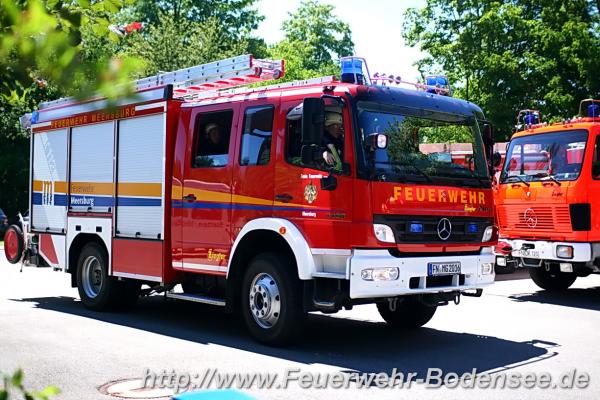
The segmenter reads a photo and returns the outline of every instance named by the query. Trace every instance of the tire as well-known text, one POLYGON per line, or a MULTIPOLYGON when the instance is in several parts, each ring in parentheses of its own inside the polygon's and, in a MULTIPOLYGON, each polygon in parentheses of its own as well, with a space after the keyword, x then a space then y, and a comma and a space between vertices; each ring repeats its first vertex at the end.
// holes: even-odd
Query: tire
POLYGON ((532 268, 528 268, 530 276, 536 285, 543 289, 550 291, 560 291, 568 289, 573 284, 578 277, 573 273, 551 272, 547 271, 543 266, 540 267, 532 268))
POLYGON ((437 306, 430 306, 420 302, 417 296, 406 296, 402 301, 398 300, 394 311, 390 310, 389 302, 377 303, 377 307, 380 314, 387 324, 395 328, 411 329, 421 327, 431 320, 436 311, 437 306))
POLYGON ((251 335, 259 342, 273 346, 278 346, 290 343, 301 333, 305 318, 305 314, 303 310, 301 286, 300 281, 292 267, 289 258, 277 253, 264 253, 257 256, 251 261, 242 281, 241 305, 244 321, 251 335))
POLYGON ((9 263, 14 264, 18 263, 22 259, 23 255, 24 245, 24 238, 22 230, 20 226, 16 225, 11 225, 6 231, 4 237, 4 252, 7 259, 9 263))
POLYGON ((80 254, 77 265, 77 285, 79 294, 82 302, 86 308, 96 311, 104 311, 128 308, 135 304, 139 296, 141 285, 139 282, 131 281, 119 281, 114 277, 108 276, 108 258, 105 249, 99 244, 95 242, 91 242, 84 246, 80 254))
POLYGON ((515 272, 516 270, 514 263, 511 263, 511 265, 501 266, 495 265, 495 273, 499 275, 507 274, 511 274, 515 272))

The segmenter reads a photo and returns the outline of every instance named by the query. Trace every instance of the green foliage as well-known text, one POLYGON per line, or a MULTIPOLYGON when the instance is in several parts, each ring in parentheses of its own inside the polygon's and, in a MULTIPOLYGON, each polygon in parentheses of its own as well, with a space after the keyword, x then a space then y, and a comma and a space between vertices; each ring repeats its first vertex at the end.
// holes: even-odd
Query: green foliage
POLYGON ((21 398, 27 400, 48 400, 52 397, 60 394, 60 390, 54 386, 49 386, 38 392, 26 390, 23 383, 24 374, 22 370, 19 369, 11 375, 0 374, 0 378, 3 384, 0 388, 0 400, 9 400, 13 396, 16 398, 21 398))
POLYGON ((101 36, 116 38, 108 29, 110 15, 118 11, 123 4, 121 0, 100 0, 92 2, 81 0, 66 2, 53 0, 44 2, 37 0, 20 1, 0 0, 0 96, 12 99, 24 96, 33 84, 44 85, 49 81, 67 93, 84 95, 96 91, 108 96, 126 92, 130 74, 135 67, 135 60, 127 59, 88 59, 82 56, 82 38, 80 27, 84 26, 101 36), (116 93, 115 88, 120 88, 122 92, 116 93))
POLYGON ((339 74, 339 67, 333 59, 352 54, 354 46, 351 37, 351 31, 348 24, 342 21, 333 15, 334 6, 326 4, 320 4, 314 0, 302 1, 297 11, 289 14, 289 18, 283 23, 283 29, 285 33, 285 38, 270 49, 272 58, 284 58, 286 62, 286 80, 305 79, 317 76, 339 74))
POLYGON ((146 61, 144 75, 151 75, 161 71, 170 71, 221 59, 248 52, 249 43, 244 40, 234 40, 223 31, 219 21, 213 18, 208 19, 203 22, 197 22, 186 20, 176 23, 173 15, 167 14, 161 14, 156 24, 149 25, 145 33, 138 35, 130 41, 130 47, 125 51, 134 56, 146 61))
POLYGON ((504 138, 510 136, 518 109, 537 108, 548 118, 562 118, 574 115, 579 101, 586 97, 600 97, 600 80, 598 74, 600 63, 597 51, 600 47, 600 1, 576 0, 566 2, 559 0, 520 0, 498 1, 456 0, 428 0, 425 9, 408 9, 405 17, 404 36, 410 46, 418 45, 430 55, 417 63, 421 71, 429 73, 441 69, 449 74, 452 82, 459 83, 455 95, 479 104, 504 138))
POLYGON ((230 36, 236 38, 246 38, 252 32, 265 17, 258 15, 258 11, 252 8, 256 0, 138 0, 131 8, 132 14, 137 20, 153 24, 159 24, 163 14, 169 14, 177 24, 186 21, 203 23, 211 19, 219 21, 220 27, 230 36))

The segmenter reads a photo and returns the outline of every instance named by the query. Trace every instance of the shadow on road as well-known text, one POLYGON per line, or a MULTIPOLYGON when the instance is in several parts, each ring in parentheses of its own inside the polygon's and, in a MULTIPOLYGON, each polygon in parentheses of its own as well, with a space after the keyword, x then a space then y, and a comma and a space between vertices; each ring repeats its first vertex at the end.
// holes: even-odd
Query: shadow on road
POLYGON ((516 294, 509 296, 510 299, 521 302, 535 302, 562 306, 600 311, 600 287, 594 287, 585 289, 573 288, 560 292, 553 292, 541 290, 534 293, 516 294))
POLYGON ((478 372, 502 369, 515 364, 524 365, 557 355, 553 348, 558 344, 539 341, 517 342, 494 337, 424 328, 412 331, 394 331, 384 323, 361 321, 323 315, 309 315, 305 333, 300 343, 290 348, 271 348, 254 342, 244 328, 241 319, 225 314, 219 309, 199 304, 170 301, 165 301, 160 295, 141 300, 135 310, 127 313, 102 313, 90 311, 72 297, 56 297, 12 299, 21 302, 35 303, 36 308, 61 312, 143 330, 201 344, 211 343, 306 364, 319 363, 340 366, 343 370, 372 373, 386 372, 391 374, 395 367, 399 373, 417 372, 419 377, 425 377, 429 367, 439 368, 446 372, 464 373, 476 368, 478 372))
POLYGON ((508 274, 496 274, 495 281, 505 281, 516 280, 531 279, 527 269, 523 268, 518 268, 515 272, 508 274))

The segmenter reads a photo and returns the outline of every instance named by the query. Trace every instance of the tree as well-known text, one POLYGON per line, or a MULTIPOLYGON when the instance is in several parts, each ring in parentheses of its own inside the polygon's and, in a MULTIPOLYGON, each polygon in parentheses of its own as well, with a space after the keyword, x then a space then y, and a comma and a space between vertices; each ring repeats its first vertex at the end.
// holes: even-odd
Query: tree
POLYGON ((252 7, 257 0, 140 0, 131 9, 133 16, 141 21, 155 25, 159 23, 163 14, 170 14, 176 24, 186 21, 203 23, 212 20, 219 21, 219 25, 231 38, 247 38, 264 18, 252 7))
POLYGON ((275 58, 284 58, 286 62, 286 80, 305 79, 319 75, 339 73, 339 66, 334 62, 335 58, 351 55, 354 48, 354 44, 351 38, 351 31, 348 24, 342 21, 333 15, 334 6, 326 4, 320 4, 314 0, 308 0, 302 2, 297 10, 289 14, 289 18, 283 23, 283 29, 285 33, 284 39, 271 48, 271 55, 275 58))
POLYGON ((248 43, 244 40, 233 40, 221 29, 219 21, 213 18, 208 19, 203 22, 197 22, 184 20, 176 24, 173 16, 168 14, 162 14, 156 24, 148 25, 146 32, 133 38, 127 51, 131 55, 145 60, 145 75, 151 75, 161 71, 170 71, 209 62, 245 53, 248 51, 248 43))
POLYGON ((88 93, 97 89, 103 94, 110 95, 115 93, 115 88, 125 89, 125 85, 117 85, 128 82, 130 74, 137 64, 131 59, 124 60, 115 58, 89 61, 82 56, 81 26, 88 27, 99 36, 103 35, 115 37, 108 29, 110 15, 119 11, 122 4, 122 0, 98 0, 91 3, 87 0, 77 0, 66 2, 51 0, 44 2, 37 0, 18 1, 0 0, 0 96, 15 99, 23 96, 32 85, 44 85, 49 81, 62 89, 65 93, 88 93))
POLYGON ((82 96, 95 90, 112 99, 128 91, 129 75, 140 65, 131 58, 122 55, 118 57, 108 51, 95 54, 90 50, 94 43, 86 43, 86 36, 118 39, 108 31, 109 17, 120 10, 121 0, 97 0, 92 3, 82 0, 64 2, 53 0, 42 2, 38 0, 0 1, 0 205, 11 218, 19 211, 25 211, 27 207, 29 155, 29 135, 19 125, 19 117, 35 109, 40 102, 54 99, 61 96, 74 94, 82 96))
POLYGON ((421 72, 434 72, 441 67, 457 85, 456 95, 477 103, 506 139, 510 135, 519 109, 538 108, 549 118, 573 116, 579 100, 600 95, 600 82, 597 78, 600 62, 595 51, 600 45, 599 1, 577 0, 566 2, 559 0, 512 0, 506 1, 452 0, 428 0, 424 9, 409 9, 406 14, 403 34, 409 45, 417 45, 431 55, 417 62, 421 72))

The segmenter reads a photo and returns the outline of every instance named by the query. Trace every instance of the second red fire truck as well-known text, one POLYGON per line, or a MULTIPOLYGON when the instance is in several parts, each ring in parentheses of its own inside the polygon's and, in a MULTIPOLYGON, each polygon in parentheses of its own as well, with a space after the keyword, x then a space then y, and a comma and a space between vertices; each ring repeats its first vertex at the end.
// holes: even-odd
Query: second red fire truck
POLYGON ((503 266, 518 266, 527 268, 533 281, 544 290, 564 290, 571 286, 577 278, 600 272, 600 203, 595 200, 595 192, 600 189, 600 101, 589 99, 581 102, 578 117, 551 124, 543 123, 537 110, 524 110, 519 114, 517 131, 510 141, 501 175, 497 199, 502 253, 497 259, 497 264, 503 266))
POLYGON ((141 294, 162 293, 167 297, 222 306, 228 311, 240 310, 250 332, 257 340, 272 344, 284 343, 299 333, 305 314, 313 310, 330 313, 359 304, 376 303, 381 316, 393 327, 418 327, 429 321, 438 306, 459 300, 461 294, 480 296, 482 288, 494 282, 494 256, 491 250, 497 239, 492 191, 486 152, 492 145, 491 128, 476 105, 447 96, 443 78, 437 86, 417 85, 417 90, 397 87, 398 77, 371 81, 363 59, 343 59, 341 80, 329 77, 257 88, 238 87, 246 84, 281 77, 285 71, 283 62, 257 60, 246 55, 136 81, 137 96, 119 101, 117 109, 108 109, 103 98, 82 102, 66 99, 44 104, 24 122, 31 130, 31 179, 30 218, 7 233, 5 251, 9 261, 45 265, 70 273, 85 306, 99 311, 131 304, 141 294), (458 163, 440 153, 427 151, 428 144, 445 142, 458 133, 461 141, 470 143, 470 161, 458 163))

